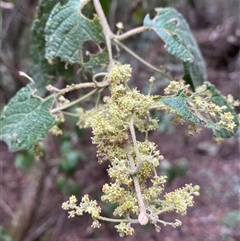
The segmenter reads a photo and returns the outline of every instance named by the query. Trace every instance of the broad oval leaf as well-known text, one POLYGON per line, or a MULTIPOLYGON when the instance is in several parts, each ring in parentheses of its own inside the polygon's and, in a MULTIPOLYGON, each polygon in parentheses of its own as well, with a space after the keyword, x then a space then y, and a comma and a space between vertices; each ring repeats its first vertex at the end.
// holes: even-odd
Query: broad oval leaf
MULTIPOLYGON (((101 24, 96 16, 91 20, 85 17, 81 12, 81 0, 70 0, 67 4, 62 6, 59 4, 56 5, 52 11, 46 24, 45 31, 46 49, 45 53, 45 57, 50 60, 56 57, 60 57, 64 61, 71 64, 75 63, 79 63, 84 65, 83 59, 83 55, 82 51, 83 45, 86 41, 91 41, 98 45, 99 49, 99 53, 98 54, 103 55, 103 51, 98 44, 105 42, 101 24)), ((106 59, 101 63, 106 62, 106 59)), ((96 59, 96 54, 94 56, 96 59)), ((88 56, 91 58, 91 55, 88 56)))
POLYGON ((10 151, 16 151, 30 148, 36 143, 44 138, 48 134, 48 130, 54 125, 56 121, 54 116, 50 114, 49 110, 53 102, 53 98, 49 98, 45 100, 43 100, 33 95, 33 91, 30 85, 28 85, 20 90, 11 100, 4 110, 0 117, 0 140, 5 141, 8 145, 10 151))
POLYGON ((72 83, 73 79, 73 66, 69 66, 66 70, 65 63, 60 61, 58 58, 51 66, 45 58, 45 35, 44 30, 50 14, 55 5, 64 0, 53 0, 41 0, 39 5, 37 14, 36 18, 33 23, 32 30, 32 38, 31 55, 33 62, 31 67, 30 74, 35 81, 33 86, 38 89, 38 94, 42 96, 45 94, 46 90, 45 86, 49 84, 54 84, 57 80, 60 74, 66 79, 68 83, 72 83))
POLYGON ((156 8, 157 15, 151 20, 148 14, 144 20, 144 26, 145 26, 155 31, 160 38, 165 42, 165 47, 168 52, 183 61, 185 74, 183 78, 194 90, 196 86, 202 85, 205 80, 206 82, 206 74, 205 65, 201 54, 197 44, 191 32, 187 23, 181 14, 174 9, 170 8, 156 8))

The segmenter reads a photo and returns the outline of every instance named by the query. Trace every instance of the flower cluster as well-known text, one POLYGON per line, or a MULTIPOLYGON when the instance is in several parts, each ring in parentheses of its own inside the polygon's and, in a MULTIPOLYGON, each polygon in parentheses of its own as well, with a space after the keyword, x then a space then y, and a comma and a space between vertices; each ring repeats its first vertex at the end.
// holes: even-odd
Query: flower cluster
MULTIPOLYGON (((234 132, 237 125, 238 120, 234 117, 232 108, 229 103, 233 106, 239 105, 239 100, 234 100, 232 96, 228 95, 226 99, 220 97, 220 93, 213 89, 209 83, 205 83, 201 86, 197 87, 194 93, 190 90, 188 85, 185 85, 183 81, 171 81, 169 85, 164 89, 164 93, 168 95, 171 94, 171 96, 179 98, 188 110, 188 114, 187 113, 184 119, 184 111, 180 114, 174 109, 168 106, 163 106, 162 109, 168 112, 175 114, 172 124, 182 124, 185 120, 185 118, 188 119, 187 115, 190 113, 195 116, 202 122, 205 126, 210 127, 214 130, 224 129, 229 132, 234 132)), ((188 129, 190 134, 194 134, 199 132, 200 128, 194 122, 190 122, 188 129)))
MULTIPOLYGON (((132 223, 139 223, 143 225, 151 222, 156 228, 156 230, 160 230, 159 223, 175 227, 181 224, 179 220, 169 223, 159 219, 158 215, 166 211, 174 211, 185 215, 187 207, 193 205, 193 195, 196 195, 191 185, 167 194, 163 194, 166 176, 158 176, 157 169, 160 161, 164 158, 157 148, 156 144, 148 140, 146 135, 145 141, 141 142, 137 140, 135 130, 146 134, 150 131, 157 129, 158 125, 158 120, 151 118, 149 111, 155 102, 154 96, 141 94, 138 90, 129 88, 127 83, 131 76, 131 67, 128 65, 121 65, 116 62, 111 71, 107 76, 109 83, 110 96, 104 97, 104 104, 87 112, 80 108, 78 110, 80 118, 78 124, 81 128, 91 127, 93 133, 92 142, 97 145, 97 156, 100 163, 108 161, 109 165, 107 172, 110 178, 110 183, 103 184, 101 201, 118 204, 113 213, 116 219, 107 218, 100 215, 101 209, 95 201, 90 201, 86 194, 78 206, 75 197, 70 197, 70 201, 64 202, 62 208, 68 211, 70 217, 77 215, 81 215, 85 212, 89 213, 93 219, 92 227, 100 227, 99 220, 114 222, 119 222, 115 227, 121 236, 133 234, 134 230, 131 226, 132 223)), ((169 92, 174 92, 174 88, 179 88, 184 86, 181 82, 179 86, 176 83, 169 87, 169 92)))
POLYGON ((179 91, 180 90, 186 87, 186 86, 183 80, 179 81, 171 81, 168 86, 164 89, 164 94, 167 95, 174 95, 178 93, 179 91))
POLYGON ((75 204, 77 203, 77 201, 76 197, 72 195, 69 199, 69 200, 63 203, 62 205, 62 209, 67 210, 71 210, 69 211, 68 212, 69 216, 67 217, 72 218, 76 216, 74 215, 79 215, 79 216, 83 215, 84 212, 90 214, 94 220, 92 226, 95 227, 100 227, 99 221, 97 220, 99 217, 101 212, 101 208, 100 207, 95 200, 90 200, 88 195, 84 195, 79 205, 75 204))
POLYGON ((164 200, 163 204, 162 204, 165 209, 171 211, 175 211, 175 212, 183 215, 186 214, 187 208, 193 206, 194 202, 193 199, 193 195, 199 196, 199 186, 197 186, 197 185, 193 187, 192 184, 187 184, 189 185, 185 185, 185 187, 178 189, 173 192, 168 193, 164 195, 165 200, 164 200))

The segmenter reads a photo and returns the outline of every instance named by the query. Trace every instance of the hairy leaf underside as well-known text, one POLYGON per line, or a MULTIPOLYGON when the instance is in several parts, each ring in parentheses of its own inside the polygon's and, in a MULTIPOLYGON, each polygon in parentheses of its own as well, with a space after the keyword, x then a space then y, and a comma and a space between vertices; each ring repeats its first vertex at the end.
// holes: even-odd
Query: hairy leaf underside
POLYGON ((202 85, 205 80, 206 82, 206 76, 205 65, 201 54, 197 44, 193 36, 192 35, 188 25, 183 16, 174 9, 170 8, 156 8, 157 15, 151 20, 148 14, 144 20, 144 25, 155 32, 165 43, 165 47, 168 52, 178 58, 183 62, 184 68, 184 75, 183 79, 194 89, 198 86, 202 85))

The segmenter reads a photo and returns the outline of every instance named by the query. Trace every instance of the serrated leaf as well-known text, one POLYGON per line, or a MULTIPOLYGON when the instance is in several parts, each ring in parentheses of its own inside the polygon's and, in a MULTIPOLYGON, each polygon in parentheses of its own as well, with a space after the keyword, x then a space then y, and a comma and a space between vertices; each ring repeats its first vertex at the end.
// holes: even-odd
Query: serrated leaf
POLYGON ((175 96, 171 97, 165 97, 161 98, 162 102, 173 109, 176 114, 179 115, 185 119, 189 120, 195 123, 201 123, 201 120, 190 111, 187 105, 186 98, 179 96, 175 96))
POLYGON ((156 8, 157 15, 151 20, 148 14, 144 20, 144 26, 145 26, 155 31, 158 35, 165 43, 165 47, 168 52, 183 61, 184 66, 185 74, 183 78, 186 82, 186 83, 190 84, 193 89, 197 86, 201 85, 206 79, 206 74, 205 65, 201 54, 197 44, 191 32, 187 23, 180 13, 178 13, 175 9, 169 8, 156 8))
POLYGON ((68 4, 62 6, 59 4, 55 6, 50 15, 46 25, 45 31, 46 49, 45 56, 47 59, 51 59, 59 57, 64 61, 71 64, 75 63, 79 63, 84 66, 83 55, 82 51, 83 45, 86 41, 91 41, 98 45, 100 50, 99 44, 105 42, 105 40, 100 22, 96 16, 91 20, 85 17, 81 12, 81 0, 70 0, 68 4))
MULTIPOLYGON (((233 108, 231 107, 227 101, 215 87, 214 85, 208 82, 206 82, 207 90, 209 90, 211 93, 211 101, 215 104, 221 107, 224 106, 227 108, 222 112, 227 113, 225 112, 230 112, 234 118, 233 120, 236 126, 235 127, 233 131, 234 132, 229 131, 225 128, 216 128, 215 131, 215 135, 219 137, 225 138, 229 138, 233 136, 237 131, 239 127, 239 123, 237 115, 233 108)), ((220 120, 220 116, 218 115, 215 117, 219 120, 220 120)))
POLYGON ((49 110, 53 102, 53 98, 49 98, 45 100, 43 100, 35 96, 30 85, 28 85, 20 90, 11 100, 3 112, 0 117, 0 140, 5 141, 8 145, 10 151, 15 151, 19 150, 28 149, 32 147, 36 143, 40 141, 48 134, 48 130, 55 124, 55 117, 50 114, 49 110))
POLYGON ((148 27, 154 30, 165 43, 165 47, 168 52, 175 56, 179 58, 184 62, 191 62, 193 59, 193 57, 189 51, 188 51, 187 47, 183 42, 181 38, 177 35, 176 30, 179 27, 181 19, 180 20, 179 15, 174 9, 168 8, 158 8, 160 9, 156 9, 157 13, 156 17, 152 20, 150 18, 148 13, 144 19, 144 23, 143 21, 144 26, 148 27))
POLYGON ((46 23, 52 10, 57 3, 61 2, 66 2, 65 0, 60 1, 56 0, 42 0, 38 8, 38 12, 35 20, 32 27, 32 37, 31 56, 33 60, 33 64, 30 70, 30 74, 35 81, 34 88, 38 88, 38 94, 43 96, 46 91, 45 87, 49 84, 54 84, 57 80, 59 75, 64 77, 69 83, 73 83, 73 66, 68 66, 67 70, 64 66, 66 64, 57 59, 53 65, 50 65, 45 58, 45 36, 44 31, 46 23))

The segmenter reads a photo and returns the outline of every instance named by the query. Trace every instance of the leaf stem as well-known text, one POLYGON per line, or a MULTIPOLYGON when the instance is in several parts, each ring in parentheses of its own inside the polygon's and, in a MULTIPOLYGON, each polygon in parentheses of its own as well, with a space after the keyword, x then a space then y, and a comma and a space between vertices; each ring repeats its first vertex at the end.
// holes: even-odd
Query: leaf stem
POLYGON ((78 99, 63 106, 56 108, 52 110, 51 109, 51 114, 53 114, 59 111, 63 110, 72 106, 86 99, 91 96, 99 90, 97 89, 95 89, 93 90, 82 97, 78 99))
POLYGON ((136 219, 117 219, 109 218, 101 216, 98 216, 97 219, 109 222, 115 222, 119 223, 123 222, 127 223, 125 222, 129 223, 128 222, 134 223, 138 223, 138 220, 136 219))
POLYGON ((120 35, 116 35, 112 36, 115 37, 113 38, 118 40, 120 41, 124 40, 132 36, 140 33, 143 32, 148 29, 148 28, 144 26, 140 26, 140 27, 135 28, 128 31, 120 35))
POLYGON ((113 37, 112 42, 116 44, 126 51, 128 53, 131 55, 140 62, 146 66, 154 71, 159 73, 169 80, 171 80, 171 78, 162 70, 158 68, 157 68, 146 61, 138 55, 136 54, 131 50, 115 38, 114 39, 113 37))
POLYGON ((75 113, 68 112, 64 111, 61 112, 65 115, 66 115, 74 117, 79 117, 79 115, 75 113))

